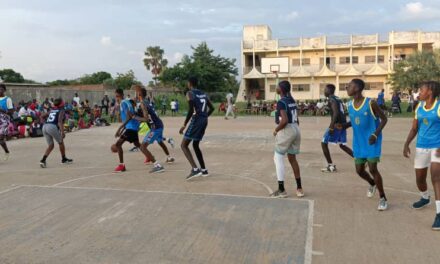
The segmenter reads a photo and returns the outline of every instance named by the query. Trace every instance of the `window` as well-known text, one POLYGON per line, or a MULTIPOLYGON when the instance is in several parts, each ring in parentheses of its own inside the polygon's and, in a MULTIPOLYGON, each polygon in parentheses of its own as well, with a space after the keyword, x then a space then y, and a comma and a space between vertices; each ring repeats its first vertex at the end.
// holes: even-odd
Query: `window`
MULTIPOLYGON (((339 63, 342 64, 349 64, 350 62, 350 58, 349 56, 347 57, 340 57, 339 59, 339 63)), ((358 64, 358 56, 353 56, 352 59, 352 63, 354 64, 358 64)))
POLYGON ((264 35, 262 34, 257 34, 257 40, 263 40, 264 39, 264 35))
POLYGON ((346 91, 347 87, 348 87, 349 83, 340 83, 339 86, 339 90, 342 91, 346 91))
POLYGON ((310 84, 292 84, 292 91, 303 92, 310 91, 310 84))
POLYGON ((366 83, 365 90, 380 90, 384 89, 384 83, 382 82, 368 82, 370 83, 366 83))
MULTIPOLYGON (((365 56, 365 63, 367 64, 371 64, 375 63, 376 57, 377 56, 365 56)), ((379 55, 378 58, 378 63, 384 63, 384 55, 379 55)))
MULTIPOLYGON (((300 66, 300 59, 292 59, 292 66, 300 66)), ((310 58, 303 58, 302 61, 302 65, 310 65, 310 58)))

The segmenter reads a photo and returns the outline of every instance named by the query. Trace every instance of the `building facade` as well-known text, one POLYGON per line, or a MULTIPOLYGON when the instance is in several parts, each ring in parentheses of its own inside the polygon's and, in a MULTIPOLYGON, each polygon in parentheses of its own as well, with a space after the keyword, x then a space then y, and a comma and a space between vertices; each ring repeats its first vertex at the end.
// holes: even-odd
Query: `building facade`
POLYGON ((384 88, 386 98, 391 98, 392 88, 388 81, 389 76, 393 71, 394 65, 400 61, 405 59, 411 54, 418 51, 429 51, 440 48, 440 32, 423 32, 419 31, 401 32, 391 32, 385 35, 375 34, 371 35, 324 36, 308 38, 273 39, 270 27, 266 25, 258 26, 245 26, 243 32, 243 38, 241 50, 242 76, 238 97, 238 101, 272 100, 276 98, 275 88, 278 81, 289 80, 292 85, 292 92, 298 100, 315 100, 324 98, 324 89, 326 84, 331 83, 336 86, 336 94, 341 97, 347 97, 346 87, 352 78, 362 78, 366 83, 365 96, 376 97, 380 90, 384 88), (288 70, 283 73, 275 74, 268 72, 262 73, 262 66, 263 58, 285 58, 288 63, 288 70))

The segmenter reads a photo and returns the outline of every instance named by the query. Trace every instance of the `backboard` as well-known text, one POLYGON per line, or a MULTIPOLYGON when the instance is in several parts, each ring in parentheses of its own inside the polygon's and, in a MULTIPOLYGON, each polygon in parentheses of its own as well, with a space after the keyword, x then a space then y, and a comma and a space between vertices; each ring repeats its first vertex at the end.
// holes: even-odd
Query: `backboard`
POLYGON ((289 58, 287 57, 275 57, 273 58, 262 58, 261 61, 261 72, 264 74, 275 73, 289 73, 289 58))

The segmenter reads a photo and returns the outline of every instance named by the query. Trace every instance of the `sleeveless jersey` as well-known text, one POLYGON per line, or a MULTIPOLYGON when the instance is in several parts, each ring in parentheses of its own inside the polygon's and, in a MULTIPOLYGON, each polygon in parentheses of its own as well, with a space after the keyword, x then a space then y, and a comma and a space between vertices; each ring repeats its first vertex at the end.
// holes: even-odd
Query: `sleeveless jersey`
MULTIPOLYGON (((131 103, 130 100, 126 99, 122 101, 120 107, 120 115, 123 123, 124 122, 127 120, 128 116, 127 112, 128 113, 129 112, 134 115, 136 113, 134 108, 131 103)), ((133 119, 131 119, 125 126, 125 128, 129 130, 133 130, 138 131, 139 127, 139 123, 137 120, 133 119)))
POLYGON ((280 112, 281 110, 285 110, 287 114, 289 124, 296 123, 298 123, 297 109, 297 105, 295 101, 291 95, 283 97, 277 102, 277 110, 275 116, 276 120, 274 121, 278 124, 280 120, 281 115, 280 112))
POLYGON ((11 104, 11 99, 7 96, 0 98, 0 109, 4 111, 8 111, 8 110, 12 109, 11 105, 8 104, 11 104))
POLYGON ((371 107, 371 98, 364 98, 364 102, 362 104, 359 108, 355 108, 353 100, 348 104, 348 110, 353 131, 353 152, 355 158, 377 158, 381 156, 382 134, 379 135, 377 139, 375 144, 371 145, 369 143, 369 139, 372 134, 374 134, 378 126, 379 126, 380 120, 375 116, 371 107))
POLYGON ((440 103, 436 100, 433 106, 429 109, 425 109, 426 102, 420 102, 416 110, 415 118, 417 119, 418 123, 418 133, 416 147, 419 148, 440 148, 440 103))
MULTIPOLYGON (((332 103, 333 101, 336 102, 338 110, 338 113, 335 123, 344 124, 346 123, 346 118, 343 104, 339 97, 333 95, 329 97, 329 102, 332 103)), ((330 115, 333 116, 333 110, 330 104, 330 115)))
POLYGON ((60 109, 53 109, 51 110, 50 110, 49 114, 46 120, 46 124, 52 124, 57 126, 58 128, 58 124, 60 116, 60 109))
POLYGON ((193 89, 188 92, 192 94, 192 101, 194 105, 194 110, 196 118, 197 117, 207 118, 208 116, 207 106, 208 98, 206 94, 202 91, 197 89, 193 89))
POLYGON ((151 119, 151 123, 155 129, 163 128, 164 126, 162 121, 159 117, 154 107, 148 100, 144 100, 143 102, 147 109, 148 115, 149 115, 151 119))

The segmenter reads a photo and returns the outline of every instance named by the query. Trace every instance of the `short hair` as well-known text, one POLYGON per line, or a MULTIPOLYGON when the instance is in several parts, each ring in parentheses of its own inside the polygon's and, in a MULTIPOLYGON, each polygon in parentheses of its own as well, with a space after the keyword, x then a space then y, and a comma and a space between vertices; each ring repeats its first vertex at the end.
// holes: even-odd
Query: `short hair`
POLYGON ((365 87, 365 82, 363 80, 359 79, 353 79, 351 82, 355 84, 361 91, 363 91, 365 87))
POLYGON ((119 88, 115 90, 115 93, 123 96, 124 94, 124 93, 123 89, 119 88))
POLYGON ((285 93, 285 94, 290 92, 291 88, 291 85, 289 81, 281 81, 279 84, 280 89, 285 93))
POLYGON ((56 98, 54 101, 54 106, 58 107, 59 106, 61 105, 63 101, 61 97, 60 98, 56 98))
POLYGON ((198 85, 198 81, 197 77, 192 76, 192 77, 189 78, 188 81, 191 85, 193 87, 197 87, 198 85))
POLYGON ((327 84, 326 87, 327 88, 332 92, 330 93, 334 93, 336 89, 335 85, 331 84, 327 84))
POLYGON ((436 81, 423 81, 425 82, 421 82, 420 87, 426 86, 429 90, 431 90, 434 98, 437 98, 440 94, 440 83, 436 81))
POLYGON ((6 92, 7 88, 6 90, 6 85, 2 83, 0 83, 0 88, 3 88, 6 92))

